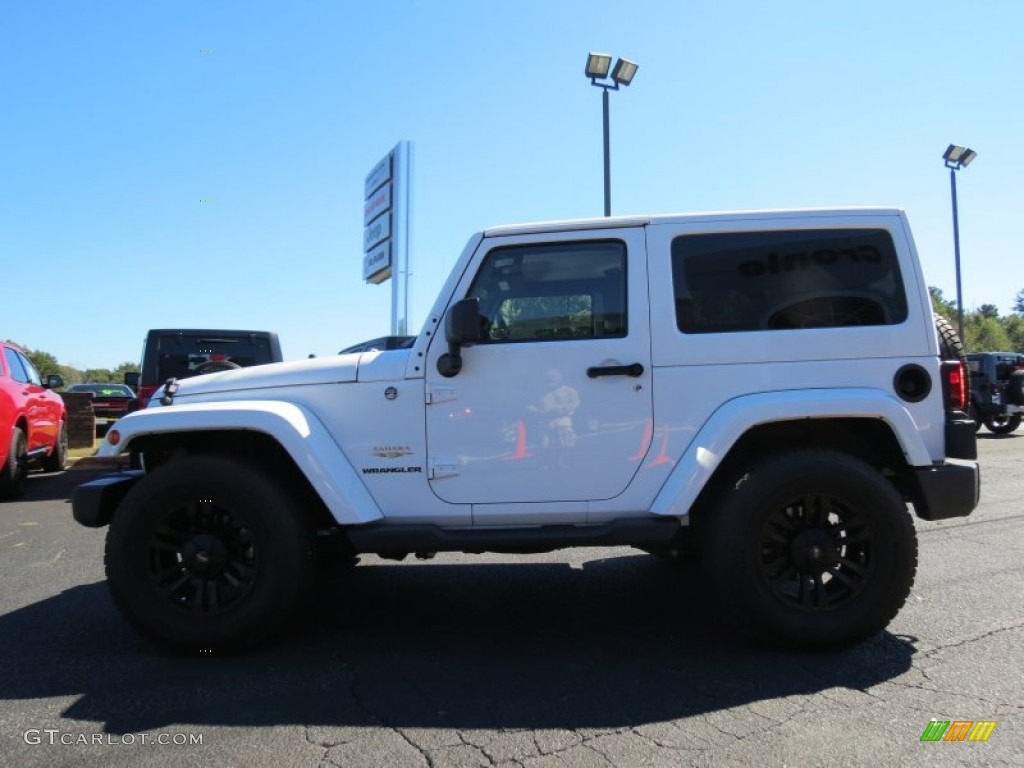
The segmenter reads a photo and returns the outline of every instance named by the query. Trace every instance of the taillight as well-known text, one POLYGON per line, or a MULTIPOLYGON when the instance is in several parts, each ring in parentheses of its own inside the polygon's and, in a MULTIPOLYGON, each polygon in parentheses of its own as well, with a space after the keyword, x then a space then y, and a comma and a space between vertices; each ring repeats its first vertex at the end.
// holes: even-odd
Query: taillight
POLYGON ((942 366, 945 397, 947 410, 966 411, 968 402, 968 396, 966 384, 966 372, 962 363, 956 362, 944 362, 942 366))
POLYGON ((140 385, 138 392, 139 408, 142 409, 147 407, 149 400, 159 387, 152 385, 140 385))

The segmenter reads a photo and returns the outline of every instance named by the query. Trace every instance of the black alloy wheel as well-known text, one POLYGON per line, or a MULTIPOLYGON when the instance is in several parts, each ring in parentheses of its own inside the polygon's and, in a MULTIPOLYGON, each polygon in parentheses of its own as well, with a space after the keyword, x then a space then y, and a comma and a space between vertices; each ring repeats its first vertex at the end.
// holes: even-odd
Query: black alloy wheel
POLYGON ((841 499, 821 493, 802 496, 775 509, 767 518, 761 530, 761 573, 777 597, 787 604, 804 611, 830 610, 859 595, 875 570, 870 527, 864 514, 845 505, 841 499))
POLYGON ((716 609, 731 630, 787 648, 830 649, 850 646, 880 632, 903 606, 913 583, 917 560, 917 538, 905 501, 882 472, 852 455, 836 451, 808 449, 761 456, 722 485, 712 503, 702 506, 698 522, 702 535, 702 565, 714 595, 716 609))
POLYGON ((314 572, 314 536, 303 508, 285 482, 266 467, 245 459, 216 455, 193 455, 168 461, 151 470, 134 485, 117 508, 107 536, 105 560, 108 583, 113 599, 124 616, 141 632, 162 645, 186 652, 234 651, 253 646, 288 625, 288 619, 311 598, 314 572))
POLYGON ((188 501, 177 507, 166 510, 162 519, 152 528, 147 545, 146 559, 148 576, 153 586, 165 600, 184 611, 198 616, 219 614, 245 598, 254 586, 259 564, 259 554, 252 534, 242 514, 212 501, 188 501))

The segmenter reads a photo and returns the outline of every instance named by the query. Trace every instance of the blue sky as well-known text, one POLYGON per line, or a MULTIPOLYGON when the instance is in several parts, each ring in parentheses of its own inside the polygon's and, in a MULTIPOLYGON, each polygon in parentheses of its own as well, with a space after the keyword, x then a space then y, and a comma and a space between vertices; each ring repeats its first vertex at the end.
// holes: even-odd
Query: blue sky
POLYGON ((279 332, 287 359, 324 354, 389 331, 391 288, 362 283, 362 181, 373 165, 401 139, 414 143, 411 326, 418 330, 446 274, 474 230, 506 223, 602 214, 601 98, 582 73, 589 49, 627 57, 641 64, 633 86, 611 95, 613 214, 854 205, 896 205, 908 211, 929 282, 955 297, 949 177, 940 157, 949 142, 973 147, 979 158, 958 176, 965 307, 993 303, 1007 314, 1024 282, 1021 251, 1013 232, 1024 209, 1024 106, 1020 41, 1024 4, 1008 0, 967 5, 939 0, 808 2, 589 0, 306 2, 159 0, 136 2, 0 0, 0 334, 82 369, 139 359, 144 332, 151 327, 253 328, 279 332))

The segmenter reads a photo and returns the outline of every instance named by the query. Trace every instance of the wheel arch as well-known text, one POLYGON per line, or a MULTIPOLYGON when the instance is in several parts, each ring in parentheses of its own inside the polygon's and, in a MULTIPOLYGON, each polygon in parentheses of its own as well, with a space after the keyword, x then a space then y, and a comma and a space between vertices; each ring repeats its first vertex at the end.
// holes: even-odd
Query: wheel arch
POLYGON ((322 423, 306 409, 294 403, 255 402, 216 404, 179 405, 143 410, 122 418, 116 425, 121 439, 115 447, 106 442, 100 450, 100 456, 114 456, 127 452, 140 452, 147 456, 147 468, 176 456, 209 453, 238 457, 257 462, 269 471, 282 475, 307 503, 318 525, 347 525, 371 522, 384 518, 380 509, 322 423))
POLYGON ((912 417, 896 399, 876 390, 807 390, 750 396, 725 403, 699 431, 663 486, 650 508, 653 513, 689 520, 693 511, 705 507, 718 485, 733 478, 742 466, 758 456, 784 449, 803 447, 836 450, 858 457, 882 471, 906 499, 911 500, 916 492, 909 467, 931 465, 931 459, 918 434, 912 417))

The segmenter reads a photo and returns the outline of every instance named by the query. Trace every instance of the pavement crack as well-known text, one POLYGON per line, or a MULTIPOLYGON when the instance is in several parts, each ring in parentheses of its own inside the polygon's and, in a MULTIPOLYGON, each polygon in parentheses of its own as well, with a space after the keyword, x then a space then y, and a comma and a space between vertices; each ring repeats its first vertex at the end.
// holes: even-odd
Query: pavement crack
POLYGON ((393 726, 388 726, 416 751, 429 768, 435 768, 434 759, 430 756, 429 751, 419 745, 400 728, 393 726))
POLYGON ((461 731, 457 731, 457 735, 462 745, 466 746, 474 750, 480 754, 486 759, 488 764, 493 766, 498 764, 493 755, 488 752, 483 746, 472 742, 465 737, 461 731))
POLYGON ((949 643, 935 646, 927 650, 921 651, 924 657, 929 659, 940 652, 947 650, 960 648, 1000 634, 1006 632, 1010 632, 1024 628, 1024 622, 1019 622, 1008 626, 996 628, 980 634, 949 643))

